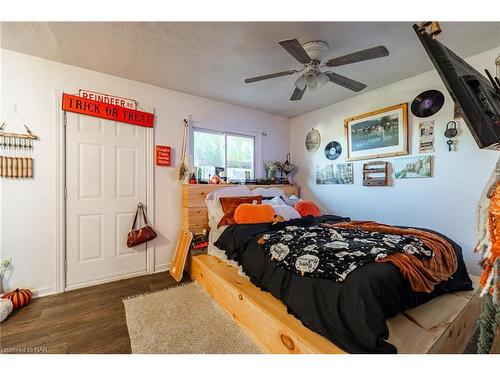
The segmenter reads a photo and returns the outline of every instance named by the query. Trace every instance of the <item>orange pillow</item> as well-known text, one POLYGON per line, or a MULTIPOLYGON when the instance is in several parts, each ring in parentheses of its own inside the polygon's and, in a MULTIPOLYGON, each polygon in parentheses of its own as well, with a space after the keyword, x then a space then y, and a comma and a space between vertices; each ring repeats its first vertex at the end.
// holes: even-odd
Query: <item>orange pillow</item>
POLYGON ((306 216, 311 215, 315 217, 322 216, 318 207, 314 202, 310 201, 300 201, 295 204, 295 209, 299 212, 302 217, 306 216))
POLYGON ((245 203, 239 205, 236 209, 234 214, 234 218, 237 224, 252 224, 273 222, 275 217, 275 211, 271 205, 263 204, 249 204, 245 203))
POLYGON ((246 203, 251 204, 255 201, 259 205, 262 201, 262 196, 258 196, 232 197, 221 197, 220 201, 224 215, 220 220, 218 224, 218 227, 225 225, 237 224, 234 218, 234 214, 237 207, 241 204, 246 203))

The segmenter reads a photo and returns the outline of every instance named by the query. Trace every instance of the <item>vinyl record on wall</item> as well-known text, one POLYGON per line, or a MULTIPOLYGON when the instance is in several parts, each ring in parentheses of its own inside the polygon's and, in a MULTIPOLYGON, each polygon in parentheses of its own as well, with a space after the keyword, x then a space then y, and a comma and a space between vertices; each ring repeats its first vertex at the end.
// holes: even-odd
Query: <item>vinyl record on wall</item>
POLYGON ((317 151, 320 145, 321 141, 321 137, 319 131, 313 128, 307 133, 305 141, 305 144, 307 151, 312 153, 317 151))
POLYGON ((431 116, 435 114, 443 107, 444 103, 444 95, 440 91, 436 90, 428 90, 421 93, 412 101, 411 106, 411 111, 415 116, 423 118, 431 116))
POLYGON ((336 141, 331 141, 333 142, 328 143, 325 149, 324 154, 325 152, 325 157, 330 160, 334 160, 338 158, 341 154, 342 150, 341 144, 336 141))

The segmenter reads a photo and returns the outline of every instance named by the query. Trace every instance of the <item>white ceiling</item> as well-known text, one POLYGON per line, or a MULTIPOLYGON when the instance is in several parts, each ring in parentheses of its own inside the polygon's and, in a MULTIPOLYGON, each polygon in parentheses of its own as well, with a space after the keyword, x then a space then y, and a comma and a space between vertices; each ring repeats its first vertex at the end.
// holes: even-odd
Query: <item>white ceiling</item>
MULTIPOLYGON (((278 44, 279 40, 296 38, 301 42, 320 39, 330 44, 330 58, 381 44, 388 48, 390 56, 384 58, 331 69, 336 72, 367 84, 366 92, 432 69, 431 65, 409 22, 304 22, 224 23, 218 22, 200 23, 104 22, 32 23, 4 23, 2 25, 1 44, 4 48, 154 85, 284 116, 293 117, 346 99, 357 94, 340 86, 329 84, 315 92, 306 92, 301 102, 289 102, 297 76, 287 76, 246 85, 243 80, 248 77, 302 67, 278 44)), ((443 34, 438 38, 463 58, 499 46, 500 42, 500 23, 458 23, 442 23, 443 34)))

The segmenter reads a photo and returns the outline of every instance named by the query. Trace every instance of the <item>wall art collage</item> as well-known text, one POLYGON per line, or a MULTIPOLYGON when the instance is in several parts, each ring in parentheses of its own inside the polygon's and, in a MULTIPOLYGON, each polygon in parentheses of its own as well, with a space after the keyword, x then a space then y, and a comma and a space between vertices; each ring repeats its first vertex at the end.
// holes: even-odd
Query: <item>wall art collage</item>
MULTIPOLYGON (((354 184, 354 165, 351 161, 398 157, 392 160, 392 171, 395 180, 432 177, 433 169, 433 155, 425 155, 405 156, 409 154, 408 103, 403 103, 344 119, 345 150, 345 159, 348 163, 339 163, 316 166, 316 184, 354 184)), ((438 90, 428 90, 417 95, 411 104, 410 109, 415 118, 415 126, 418 130, 418 138, 419 154, 428 154, 435 152, 435 120, 428 118, 436 114, 444 106, 444 95, 438 90)), ((390 186, 391 163, 387 161, 371 161, 363 164, 363 186, 390 186)), ((324 151, 325 158, 330 161, 338 159, 343 150, 341 140, 332 140, 327 142, 324 151)), ((321 143, 321 135, 318 130, 313 128, 307 133, 305 142, 306 148, 309 152, 313 153, 319 150, 321 143)), ((450 121, 447 125, 445 135, 449 139, 447 143, 450 151, 455 142, 452 138, 457 135, 455 121, 450 121)))

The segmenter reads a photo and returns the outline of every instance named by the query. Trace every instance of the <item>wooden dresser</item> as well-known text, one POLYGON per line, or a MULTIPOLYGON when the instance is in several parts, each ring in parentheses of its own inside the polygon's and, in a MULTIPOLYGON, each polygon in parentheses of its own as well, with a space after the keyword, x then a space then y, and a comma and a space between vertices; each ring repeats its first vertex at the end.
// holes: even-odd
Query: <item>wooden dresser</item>
MULTIPOLYGON (((182 209, 182 228, 188 230, 193 233, 199 233, 208 227, 208 216, 205 201, 206 195, 212 191, 226 187, 241 186, 239 185, 223 185, 201 184, 183 184, 182 209)), ((285 193, 288 196, 293 194, 299 196, 299 190, 298 186, 292 185, 244 185, 251 190, 257 188, 267 188, 276 187, 282 189, 285 193)))

